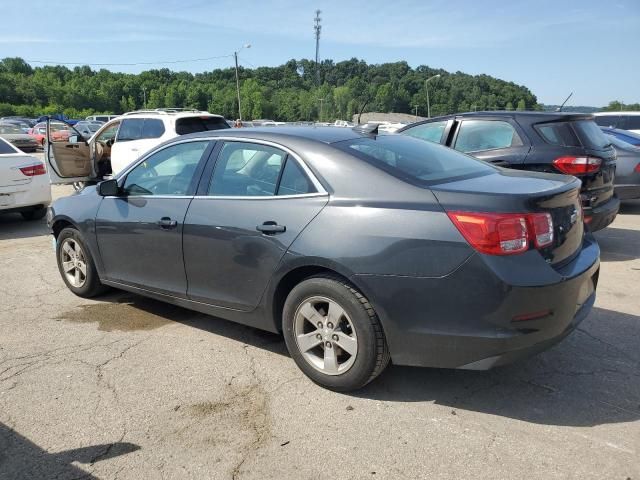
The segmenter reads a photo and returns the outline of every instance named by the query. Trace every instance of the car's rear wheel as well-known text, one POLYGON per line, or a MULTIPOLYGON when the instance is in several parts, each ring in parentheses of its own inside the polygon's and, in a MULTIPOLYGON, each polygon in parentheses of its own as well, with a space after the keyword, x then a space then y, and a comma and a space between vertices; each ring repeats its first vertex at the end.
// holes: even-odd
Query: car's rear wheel
POLYGON ((21 214, 24 219, 29 221, 33 220, 37 220, 41 219, 45 217, 47 211, 45 207, 40 207, 30 210, 22 211, 21 214))
POLYGON ((324 275, 310 278, 300 283, 290 293, 283 308, 283 332, 289 352, 300 369, 313 381, 327 388, 338 391, 347 391, 361 388, 381 373, 389 362, 389 352, 379 319, 370 303, 354 286, 337 276, 324 275))
POLYGON ((57 238, 56 247, 57 260, 59 271, 67 287, 75 294, 84 298, 90 298, 104 292, 107 288, 101 283, 93 260, 90 253, 81 237, 80 233, 74 228, 69 227, 62 230, 57 238))

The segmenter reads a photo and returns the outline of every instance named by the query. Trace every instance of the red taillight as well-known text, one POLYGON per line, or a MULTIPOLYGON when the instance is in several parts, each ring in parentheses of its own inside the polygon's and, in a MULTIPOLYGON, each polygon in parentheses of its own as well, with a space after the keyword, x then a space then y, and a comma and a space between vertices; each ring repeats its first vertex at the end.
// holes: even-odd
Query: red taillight
POLYGON ((634 169, 634 172, 639 173, 640 173, 640 163, 638 163, 634 169))
POLYGON ((562 172, 571 175, 575 175, 592 173, 598 171, 600 168, 603 160, 597 157, 583 156, 579 157, 571 156, 566 156, 564 157, 560 157, 554 160, 553 163, 556 168, 562 172))
POLYGON ((37 164, 31 165, 23 167, 19 167, 20 171, 26 176, 34 176, 46 174, 45 164, 39 163, 37 164))
POLYGON ((463 212, 449 212, 448 216, 471 246, 479 252, 494 255, 508 255, 520 253, 529 249, 529 242, 532 241, 537 249, 550 245, 553 241, 553 222, 550 214, 546 213, 522 214, 463 212))

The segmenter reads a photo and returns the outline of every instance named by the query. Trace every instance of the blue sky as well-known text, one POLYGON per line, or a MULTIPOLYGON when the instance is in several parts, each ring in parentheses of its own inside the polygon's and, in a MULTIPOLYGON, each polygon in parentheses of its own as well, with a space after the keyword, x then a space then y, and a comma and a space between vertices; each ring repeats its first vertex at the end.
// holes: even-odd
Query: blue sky
POLYGON ((629 103, 640 101, 640 64, 637 53, 640 42, 640 1, 502 0, 405 0, 329 1, 279 0, 265 1, 243 0, 94 0, 53 2, 49 0, 32 0, 28 2, 6 2, 2 7, 2 28, 0 32, 0 57, 19 56, 26 59, 56 62, 109 63, 159 62, 152 66, 108 66, 109 70, 138 72, 155 66, 197 72, 233 65, 230 57, 168 65, 161 62, 229 55, 247 42, 253 47, 240 53, 241 63, 248 67, 280 64, 292 58, 310 58, 314 56, 313 16, 316 8, 322 9, 323 25, 320 56, 338 61, 358 56, 371 64, 405 60, 412 66, 425 65, 474 74, 484 73, 528 86, 542 103, 559 104, 571 91, 575 92, 569 104, 601 106, 614 99, 629 103))

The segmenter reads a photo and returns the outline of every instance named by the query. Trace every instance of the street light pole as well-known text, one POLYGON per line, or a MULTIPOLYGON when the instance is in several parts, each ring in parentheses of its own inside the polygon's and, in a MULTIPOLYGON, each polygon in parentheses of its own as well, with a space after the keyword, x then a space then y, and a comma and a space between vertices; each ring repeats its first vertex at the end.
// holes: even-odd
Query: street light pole
POLYGON ((238 111, 238 117, 241 122, 242 120, 241 110, 241 106, 240 89, 239 84, 238 61, 238 52, 245 48, 249 48, 252 46, 249 44, 242 46, 238 51, 234 51, 235 69, 236 85, 237 89, 238 111))
POLYGON ((440 77, 440 73, 429 78, 425 81, 425 85, 427 97, 427 118, 431 118, 430 111, 430 104, 429 95, 428 82, 433 79, 438 78, 440 77))

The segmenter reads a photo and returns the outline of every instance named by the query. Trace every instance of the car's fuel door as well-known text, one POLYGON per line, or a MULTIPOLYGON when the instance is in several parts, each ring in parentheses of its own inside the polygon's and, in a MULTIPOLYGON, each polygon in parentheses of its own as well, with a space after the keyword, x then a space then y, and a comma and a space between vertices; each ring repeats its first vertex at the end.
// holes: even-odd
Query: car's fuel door
POLYGON ((80 133, 70 125, 62 121, 47 119, 46 128, 45 159, 48 165, 51 184, 67 184, 82 181, 87 181, 95 178, 89 146, 80 133))

